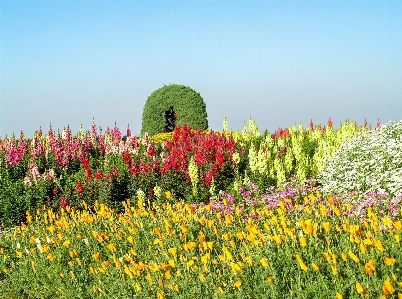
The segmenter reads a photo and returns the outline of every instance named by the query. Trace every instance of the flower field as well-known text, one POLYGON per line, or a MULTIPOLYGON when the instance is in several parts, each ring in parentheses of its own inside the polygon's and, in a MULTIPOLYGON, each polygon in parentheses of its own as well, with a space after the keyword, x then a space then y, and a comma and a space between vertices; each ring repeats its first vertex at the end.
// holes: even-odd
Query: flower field
MULTIPOLYGON (((402 298, 402 251, 401 244, 402 222, 402 200, 400 190, 395 184, 401 167, 397 151, 399 124, 371 128, 346 121, 335 131, 330 120, 326 126, 291 127, 261 134, 251 119, 241 132, 228 132, 226 123, 222 132, 193 131, 186 127, 176 128, 174 132, 152 136, 135 137, 128 131, 124 137, 117 127, 99 133, 94 123, 91 131, 72 135, 68 128, 57 134, 50 129, 46 135, 39 130, 30 141, 22 133, 18 141, 13 137, 0 140, 0 222, 0 298, 200 298, 388 298, 402 298), (340 184, 334 184, 337 174, 345 168, 335 166, 344 148, 362 138, 389 132, 390 128, 395 132, 380 140, 392 146, 393 158, 385 170, 393 174, 389 180, 379 176, 380 184, 360 184, 361 177, 350 174, 347 187, 356 181, 362 188, 354 190, 342 187, 349 170, 342 174, 340 184), (345 192, 333 193, 334 186, 345 192), (327 182, 331 172, 335 180, 327 182)), ((370 174, 363 161, 355 163, 357 172, 361 168, 370 174)))

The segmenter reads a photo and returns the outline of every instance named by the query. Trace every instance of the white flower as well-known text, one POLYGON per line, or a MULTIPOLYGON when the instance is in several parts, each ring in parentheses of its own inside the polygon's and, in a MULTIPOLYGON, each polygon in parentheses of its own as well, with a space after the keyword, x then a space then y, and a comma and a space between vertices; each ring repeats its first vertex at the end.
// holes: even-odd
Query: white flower
POLYGON ((20 243, 17 243, 16 245, 17 249, 20 249, 20 243))

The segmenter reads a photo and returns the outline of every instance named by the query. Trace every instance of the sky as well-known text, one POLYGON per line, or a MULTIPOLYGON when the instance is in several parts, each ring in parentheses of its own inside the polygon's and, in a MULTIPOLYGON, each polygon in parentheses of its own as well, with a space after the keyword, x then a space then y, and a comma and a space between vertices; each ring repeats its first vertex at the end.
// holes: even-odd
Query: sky
POLYGON ((124 133, 129 123, 132 133, 140 135, 143 107, 150 94, 165 85, 176 84, 188 86, 200 93, 206 105, 209 128, 216 131, 222 130, 225 116, 230 130, 241 130, 251 117, 262 132, 266 130, 273 132, 279 127, 285 128, 293 124, 307 126, 311 122, 325 124, 330 117, 335 125, 348 120, 363 124, 365 118, 369 124, 393 122, 402 120, 402 1, 191 1, 143 1, 63 0, 41 1, 0 0, 0 137, 20 134, 21 130, 30 138, 40 127, 47 133, 51 122, 54 131, 69 126, 74 134, 82 124, 83 130, 90 130, 93 118, 98 129, 116 126, 124 133))

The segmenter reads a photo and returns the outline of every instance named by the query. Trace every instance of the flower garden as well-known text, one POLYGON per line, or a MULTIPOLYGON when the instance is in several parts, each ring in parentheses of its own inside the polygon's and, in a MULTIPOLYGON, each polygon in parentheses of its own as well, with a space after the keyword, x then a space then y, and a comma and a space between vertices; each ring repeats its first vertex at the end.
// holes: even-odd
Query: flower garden
POLYGON ((174 132, 142 137, 133 136, 128 128, 124 136, 116 126, 102 133, 93 122, 92 131, 80 131, 75 135, 67 128, 56 134, 51 127, 47 133, 37 130, 31 140, 23 136, 0 139, 0 298, 217 298, 402 298, 402 251, 401 244, 402 222, 402 122, 379 125, 375 128, 346 121, 335 130, 330 119, 326 125, 293 126, 273 132, 261 132, 251 119, 241 132, 229 132, 225 120, 223 132, 195 131, 185 126, 175 128, 174 132))

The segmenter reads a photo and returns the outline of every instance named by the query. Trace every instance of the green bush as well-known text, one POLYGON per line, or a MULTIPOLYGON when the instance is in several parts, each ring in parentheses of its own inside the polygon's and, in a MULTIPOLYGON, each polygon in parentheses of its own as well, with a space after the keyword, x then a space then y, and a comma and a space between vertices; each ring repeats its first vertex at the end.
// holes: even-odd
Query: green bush
POLYGON ((208 124, 206 106, 202 98, 199 93, 189 87, 183 86, 184 85, 170 84, 156 90, 148 97, 143 110, 141 136, 146 132, 151 136, 156 134, 165 132, 165 112, 172 106, 176 114, 176 121, 174 125, 179 126, 187 125, 191 128, 196 130, 199 129, 204 130, 208 129, 208 124))

